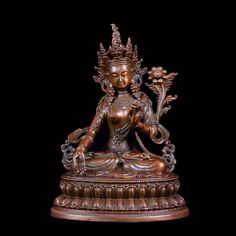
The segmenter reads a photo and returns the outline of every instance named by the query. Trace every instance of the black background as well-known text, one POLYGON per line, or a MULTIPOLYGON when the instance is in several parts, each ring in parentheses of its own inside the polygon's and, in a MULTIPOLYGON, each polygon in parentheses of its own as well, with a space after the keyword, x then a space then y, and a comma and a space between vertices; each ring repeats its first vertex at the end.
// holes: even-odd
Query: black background
MULTIPOLYGON (((25 162, 26 170, 20 171, 26 181, 27 197, 22 196, 27 206, 28 220, 21 224, 23 228, 30 224, 37 223, 39 230, 65 232, 69 231, 77 233, 94 231, 100 233, 115 232, 122 234, 128 230, 138 233, 142 228, 154 233, 165 232, 189 232, 189 225, 193 231, 201 231, 201 226, 209 226, 208 218, 213 217, 215 199, 212 191, 214 179, 211 171, 213 148, 208 142, 216 133, 210 115, 214 112, 216 104, 212 95, 216 91, 213 87, 213 82, 216 78, 210 74, 214 71, 213 59, 217 54, 216 49, 212 42, 215 38, 215 32, 219 25, 212 9, 196 5, 163 5, 158 3, 154 4, 146 2, 141 4, 134 4, 128 7, 126 3, 117 2, 103 5, 93 3, 89 6, 48 5, 42 6, 32 6, 31 11, 20 15, 21 21, 14 21, 15 26, 18 30, 17 36, 19 40, 16 46, 22 65, 20 69, 26 79, 16 82, 15 86, 27 87, 24 97, 20 96, 21 111, 24 116, 18 115, 21 122, 21 132, 27 136, 27 153, 30 161, 25 162), (69 133, 80 127, 85 127, 89 125, 95 113, 96 106, 103 94, 99 85, 94 82, 92 76, 96 74, 94 67, 97 62, 97 51, 101 41, 106 48, 111 44, 111 23, 115 23, 119 28, 123 44, 130 36, 133 44, 138 46, 139 57, 144 59, 142 66, 150 68, 159 64, 169 72, 179 72, 169 93, 178 95, 178 99, 172 102, 172 109, 161 119, 171 133, 170 140, 175 144, 177 164, 174 172, 179 175, 181 184, 180 193, 185 199, 190 210, 190 216, 183 219, 165 222, 143 223, 97 223, 70 221, 55 219, 50 216, 50 210, 54 200, 60 193, 59 185, 60 177, 65 171, 61 163, 62 154, 60 148, 69 133), (111 230, 106 229, 111 226, 111 230)), ((151 95, 143 84, 142 89, 151 95)), ((22 191, 21 185, 18 191, 22 191)))

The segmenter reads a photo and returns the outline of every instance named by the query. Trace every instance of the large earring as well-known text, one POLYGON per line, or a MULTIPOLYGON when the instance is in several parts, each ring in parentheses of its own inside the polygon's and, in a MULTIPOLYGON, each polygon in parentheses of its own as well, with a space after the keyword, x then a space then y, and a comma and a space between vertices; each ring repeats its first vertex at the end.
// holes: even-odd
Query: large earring
POLYGON ((142 77, 138 74, 136 72, 133 78, 136 84, 140 85, 138 86, 140 87, 142 83, 142 77))
POLYGON ((103 84, 104 91, 107 93, 108 99, 109 106, 111 104, 114 99, 115 95, 115 91, 112 85, 109 80, 105 79, 104 82, 104 86, 103 84))
POLYGON ((140 77, 136 74, 135 74, 132 79, 131 82, 131 86, 130 88, 132 93, 135 98, 140 99, 140 94, 141 94, 140 90, 140 86, 142 82, 143 81, 139 79, 141 78, 137 78, 140 77))

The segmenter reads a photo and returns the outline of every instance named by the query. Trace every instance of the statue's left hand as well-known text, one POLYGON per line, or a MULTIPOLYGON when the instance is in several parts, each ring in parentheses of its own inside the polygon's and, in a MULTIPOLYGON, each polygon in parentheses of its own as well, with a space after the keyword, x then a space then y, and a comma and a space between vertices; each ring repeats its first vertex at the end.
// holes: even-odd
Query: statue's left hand
POLYGON ((142 113, 144 110, 144 109, 143 105, 142 105, 138 103, 133 103, 131 106, 133 110, 133 113, 131 118, 131 122, 135 128, 137 126, 141 123, 142 123, 141 121, 142 117, 142 113))

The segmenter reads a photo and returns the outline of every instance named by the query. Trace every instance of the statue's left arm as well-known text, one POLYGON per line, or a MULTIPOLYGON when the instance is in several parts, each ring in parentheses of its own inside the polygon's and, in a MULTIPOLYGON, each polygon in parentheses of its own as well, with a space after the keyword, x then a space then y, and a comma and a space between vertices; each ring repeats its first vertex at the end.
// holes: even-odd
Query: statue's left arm
POLYGON ((134 116, 134 122, 135 128, 138 132, 143 134, 149 136, 152 141, 155 142, 155 138, 158 132, 157 127, 157 123, 155 115, 152 108, 151 101, 145 96, 147 95, 143 95, 142 104, 139 109, 134 116))

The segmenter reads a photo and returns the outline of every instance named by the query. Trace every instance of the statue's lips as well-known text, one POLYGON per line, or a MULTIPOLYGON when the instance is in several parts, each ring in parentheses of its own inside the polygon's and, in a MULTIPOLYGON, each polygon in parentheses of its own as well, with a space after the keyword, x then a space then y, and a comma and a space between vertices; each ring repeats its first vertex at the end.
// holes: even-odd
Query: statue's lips
POLYGON ((118 82, 117 84, 119 87, 123 87, 125 84, 125 83, 121 81, 122 82, 118 82))

